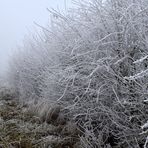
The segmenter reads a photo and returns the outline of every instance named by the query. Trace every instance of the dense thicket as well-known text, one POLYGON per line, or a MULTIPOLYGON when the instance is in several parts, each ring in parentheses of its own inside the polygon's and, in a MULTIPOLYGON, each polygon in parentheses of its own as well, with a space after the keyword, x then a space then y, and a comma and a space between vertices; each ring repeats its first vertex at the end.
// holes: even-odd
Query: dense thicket
POLYGON ((148 0, 108 0, 104 1, 100 0, 75 2, 76 6, 66 17, 52 9, 51 14, 51 27, 43 28, 43 34, 24 43, 24 47, 15 54, 11 62, 10 71, 10 79, 11 83, 20 96, 23 101, 28 100, 44 100, 62 105, 65 109, 68 116, 77 123, 83 132, 83 136, 80 137, 82 147, 105 147, 109 146, 126 147, 147 147, 147 131, 142 132, 141 126, 148 120, 148 106, 147 102, 148 92, 148 58, 147 54, 148 50, 148 0))

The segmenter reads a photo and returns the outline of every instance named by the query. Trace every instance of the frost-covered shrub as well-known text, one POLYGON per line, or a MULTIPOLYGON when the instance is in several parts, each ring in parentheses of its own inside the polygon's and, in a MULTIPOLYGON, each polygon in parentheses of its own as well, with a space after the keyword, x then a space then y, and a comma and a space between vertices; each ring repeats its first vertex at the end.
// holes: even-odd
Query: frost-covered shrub
POLYGON ((148 117, 147 110, 147 103, 144 102, 147 97, 147 80, 148 68, 147 70, 148 28, 147 24, 148 22, 148 0, 142 0, 137 1, 133 0, 108 0, 104 1, 98 0, 85 1, 77 2, 77 7, 65 17, 54 10, 52 12, 52 24, 50 29, 42 28, 44 33, 43 41, 27 43, 23 50, 13 60, 10 73, 12 83, 23 99, 43 98, 50 102, 61 104, 68 112, 69 117, 75 121, 83 131, 84 135, 82 142, 86 140, 89 146, 94 145, 98 145, 98 140, 100 146, 107 145, 122 147, 134 147, 144 145, 144 136, 140 135, 141 125, 144 124, 148 117))

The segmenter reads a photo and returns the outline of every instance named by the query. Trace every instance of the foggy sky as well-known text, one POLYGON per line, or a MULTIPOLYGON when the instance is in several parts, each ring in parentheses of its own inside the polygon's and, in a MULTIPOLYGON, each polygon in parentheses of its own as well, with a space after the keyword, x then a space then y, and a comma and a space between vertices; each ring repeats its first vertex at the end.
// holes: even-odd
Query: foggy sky
POLYGON ((20 45, 24 37, 24 35, 29 33, 29 31, 33 33, 35 27, 36 27, 34 23, 32 22, 36 22, 42 26, 46 26, 49 21, 49 12, 45 9, 47 8, 51 8, 58 9, 65 11, 65 2, 66 4, 66 8, 71 5, 71 0, 0 0, 0 74, 7 70, 8 62, 9 57, 16 47, 18 45, 20 45))

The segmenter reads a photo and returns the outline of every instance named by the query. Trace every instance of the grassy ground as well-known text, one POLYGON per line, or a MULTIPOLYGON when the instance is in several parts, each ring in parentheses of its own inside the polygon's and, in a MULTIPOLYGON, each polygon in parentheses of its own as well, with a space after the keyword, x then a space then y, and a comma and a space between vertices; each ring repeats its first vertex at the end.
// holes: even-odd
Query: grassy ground
POLYGON ((75 130, 72 132, 70 127, 72 123, 68 122, 63 124, 64 125, 55 125, 51 123, 49 124, 46 122, 41 121, 41 119, 30 112, 26 112, 27 108, 27 105, 24 105, 20 104, 18 100, 14 99, 13 95, 12 95, 8 94, 1 94, 0 101, 0 148, 52 148, 77 148, 78 146, 78 136, 79 135, 74 132, 75 130))

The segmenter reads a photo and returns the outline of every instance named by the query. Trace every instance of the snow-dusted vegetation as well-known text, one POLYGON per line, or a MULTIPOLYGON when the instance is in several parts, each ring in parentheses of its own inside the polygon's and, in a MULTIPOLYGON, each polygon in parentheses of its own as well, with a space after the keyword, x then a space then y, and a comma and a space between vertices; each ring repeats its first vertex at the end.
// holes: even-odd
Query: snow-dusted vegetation
MULTIPOLYGON (((133 147, 135 148, 148 147, 148 137, 147 123, 148 117, 148 81, 148 0, 89 0, 75 1, 76 7, 65 16, 54 10, 48 10, 51 14, 51 22, 50 27, 45 27, 40 26, 43 31, 41 35, 34 35, 32 39, 28 39, 12 58, 10 63, 9 78, 10 84, 17 93, 21 101, 26 102, 30 102, 34 106, 38 106, 45 104, 47 109, 47 104, 60 106, 66 120, 76 123, 81 133, 79 136, 79 146, 83 148, 110 148, 108 147, 127 148, 133 147)), ((42 116, 41 113, 45 114, 38 109, 38 113, 42 116)))

